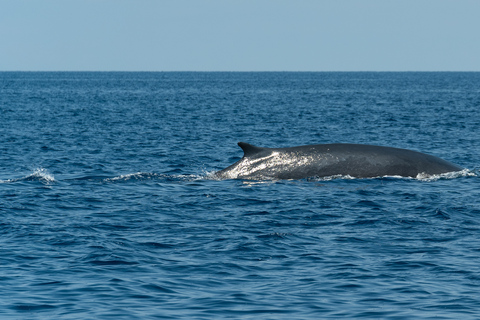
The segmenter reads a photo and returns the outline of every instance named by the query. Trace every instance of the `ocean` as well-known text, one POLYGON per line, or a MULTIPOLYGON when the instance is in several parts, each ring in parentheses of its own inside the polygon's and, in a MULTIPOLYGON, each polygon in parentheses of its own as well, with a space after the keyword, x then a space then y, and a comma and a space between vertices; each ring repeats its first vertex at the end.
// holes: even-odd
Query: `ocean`
POLYGON ((480 319, 480 73, 270 72, 0 72, 0 319, 480 319), (262 147, 284 147, 329 143, 359 143, 405 148, 431 154, 467 168, 459 174, 410 178, 383 177, 367 179, 342 177, 260 181, 217 179, 212 174, 242 158, 239 140, 262 147))

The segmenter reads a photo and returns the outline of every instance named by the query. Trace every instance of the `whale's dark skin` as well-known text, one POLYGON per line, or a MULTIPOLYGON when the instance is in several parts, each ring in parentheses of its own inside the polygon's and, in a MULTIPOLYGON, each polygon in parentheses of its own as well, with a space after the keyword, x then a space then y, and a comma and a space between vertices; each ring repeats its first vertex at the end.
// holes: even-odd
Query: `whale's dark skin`
POLYGON ((267 148, 257 147, 240 141, 238 145, 243 149, 244 155, 242 159, 230 166, 216 173, 217 177, 223 179, 250 179, 254 180, 275 179, 301 179, 311 177, 326 177, 338 175, 349 176, 359 178, 370 178, 388 176, 415 177, 419 174, 425 174, 430 175, 461 171, 463 168, 437 157, 405 149, 369 145, 353 144, 328 144, 310 145, 285 148, 267 148))

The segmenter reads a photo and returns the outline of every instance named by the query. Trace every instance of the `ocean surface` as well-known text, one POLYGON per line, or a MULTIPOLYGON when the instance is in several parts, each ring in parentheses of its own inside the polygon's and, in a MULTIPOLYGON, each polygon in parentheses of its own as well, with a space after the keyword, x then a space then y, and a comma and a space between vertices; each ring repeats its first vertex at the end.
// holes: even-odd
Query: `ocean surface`
POLYGON ((0 319, 480 319, 480 73, 202 73, 0 72, 0 319), (437 156, 466 168, 462 173, 412 178, 383 177, 370 179, 333 178, 273 181, 218 180, 211 174, 242 158, 239 140, 263 147, 282 147, 326 143, 363 143, 411 149, 437 156))

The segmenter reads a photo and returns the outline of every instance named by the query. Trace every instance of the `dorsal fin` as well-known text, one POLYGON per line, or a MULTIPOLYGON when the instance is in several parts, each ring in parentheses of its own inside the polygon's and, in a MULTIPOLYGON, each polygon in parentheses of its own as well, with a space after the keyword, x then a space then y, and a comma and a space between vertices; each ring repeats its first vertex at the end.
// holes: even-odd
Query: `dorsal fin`
POLYGON ((238 142, 238 146, 241 147, 244 152, 244 157, 249 157, 254 155, 260 152, 265 150, 265 148, 258 147, 244 142, 238 142))

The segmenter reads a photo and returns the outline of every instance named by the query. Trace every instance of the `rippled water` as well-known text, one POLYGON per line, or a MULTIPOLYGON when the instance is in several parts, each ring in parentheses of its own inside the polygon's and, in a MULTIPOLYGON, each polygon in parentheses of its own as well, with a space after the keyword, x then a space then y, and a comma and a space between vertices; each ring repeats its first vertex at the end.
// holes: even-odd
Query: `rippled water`
POLYGON ((480 221, 479 138, 480 73, 12 73, 0 73, 0 249, 0 317, 4 319, 210 319, 214 318, 289 319, 375 318, 390 319, 478 319, 480 315, 480 221), (374 144, 406 148, 433 154, 469 169, 462 173, 435 177, 359 179, 312 179, 281 181, 216 180, 209 174, 236 162, 242 155, 238 141, 269 147, 341 142, 374 144))

